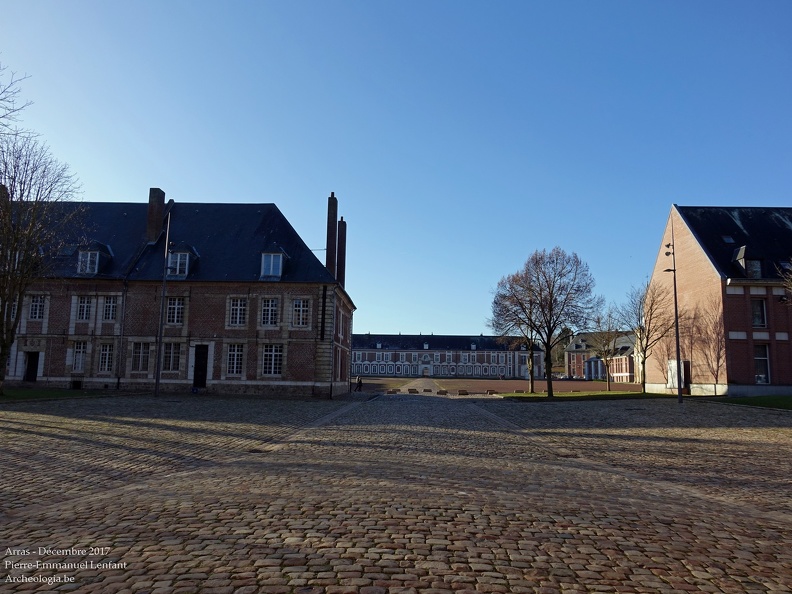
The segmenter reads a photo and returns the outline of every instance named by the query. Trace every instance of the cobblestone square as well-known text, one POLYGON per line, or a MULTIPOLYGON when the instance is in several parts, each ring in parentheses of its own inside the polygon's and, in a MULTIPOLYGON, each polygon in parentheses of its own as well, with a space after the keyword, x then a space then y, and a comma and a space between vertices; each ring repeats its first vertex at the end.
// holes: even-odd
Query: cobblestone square
POLYGON ((142 397, 137 396, 16 403, 0 405, 0 489, 3 559, 0 592, 180 593, 385 594, 459 592, 792 592, 792 415, 788 412, 665 399, 586 402, 517 403, 493 397, 456 398, 422 394, 364 395, 333 400, 267 400, 189 396, 142 397))

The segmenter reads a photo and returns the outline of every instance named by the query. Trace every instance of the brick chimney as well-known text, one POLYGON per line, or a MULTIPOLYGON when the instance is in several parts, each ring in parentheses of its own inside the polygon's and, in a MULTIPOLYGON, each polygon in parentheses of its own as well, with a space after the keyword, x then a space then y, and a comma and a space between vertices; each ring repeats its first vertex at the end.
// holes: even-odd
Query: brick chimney
POLYGON ((164 191, 158 188, 150 188, 149 200, 147 216, 147 221, 146 240, 150 243, 156 242, 162 232, 163 226, 164 207, 165 201, 165 195, 164 191))
POLYGON ((345 285, 346 252, 347 230, 347 225, 342 216, 338 224, 337 253, 337 272, 336 279, 343 288, 345 285))
POLYGON ((337 224, 338 200, 332 191, 328 199, 327 233, 326 256, 326 267, 333 277, 336 278, 336 260, 337 238, 337 224))

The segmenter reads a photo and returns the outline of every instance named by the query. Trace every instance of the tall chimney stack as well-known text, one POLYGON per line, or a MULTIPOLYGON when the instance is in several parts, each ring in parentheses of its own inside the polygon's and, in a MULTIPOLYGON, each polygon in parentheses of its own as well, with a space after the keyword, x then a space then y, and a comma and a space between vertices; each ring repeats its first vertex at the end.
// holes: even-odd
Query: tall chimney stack
POLYGON ((332 191, 328 199, 327 233, 326 256, 326 267, 334 278, 336 277, 336 263, 338 206, 338 200, 332 191))
POLYGON ((147 221, 146 240, 150 243, 156 242, 163 228, 163 219, 165 199, 165 195, 164 191, 158 188, 150 188, 149 200, 147 216, 147 221))
POLYGON ((342 216, 338 223, 337 254, 337 280, 343 288, 345 285, 346 252, 347 230, 347 225, 342 216))

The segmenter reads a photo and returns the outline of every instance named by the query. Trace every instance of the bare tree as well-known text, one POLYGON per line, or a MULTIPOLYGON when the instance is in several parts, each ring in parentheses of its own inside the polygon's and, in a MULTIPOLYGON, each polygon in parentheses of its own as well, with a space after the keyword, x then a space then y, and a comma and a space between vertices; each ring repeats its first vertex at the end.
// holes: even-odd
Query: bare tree
POLYGON ((717 396, 717 387, 720 375, 725 367, 726 339, 725 334, 722 305, 716 297, 711 296, 700 310, 697 317, 698 325, 696 335, 699 351, 705 368, 709 373, 713 381, 713 394, 717 396))
POLYGON ((589 336, 588 343, 594 354, 601 359, 605 367, 607 391, 611 391, 611 363, 621 349, 617 340, 626 334, 621 328, 619 312, 615 306, 609 305, 605 310, 598 313, 593 319, 593 331, 589 336))
POLYGON ((15 73, 11 72, 6 75, 7 68, 0 63, 0 135, 12 133, 12 127, 14 122, 16 122, 21 111, 31 104, 29 101, 23 102, 19 100, 20 87, 20 83, 28 77, 24 76, 19 76, 15 73))
MULTIPOLYGON (((648 359, 657 345, 674 331, 674 321, 672 297, 671 289, 648 281, 641 286, 632 288, 628 294, 626 303, 620 307, 620 322, 623 328, 632 330, 635 335, 635 351, 638 362, 642 388, 642 392, 646 393, 646 364, 648 359)), ((667 382, 667 369, 660 364, 664 374, 667 382)))
POLYGON ((3 388, 11 348, 15 340, 25 294, 33 282, 47 274, 47 266, 68 234, 75 233, 80 210, 72 205, 70 209, 62 203, 75 198, 79 190, 78 182, 67 166, 54 159, 46 146, 33 136, 20 133, 0 135, 0 395, 3 388))
POLYGON ((488 323, 494 332, 500 336, 503 341, 512 346, 518 346, 525 345, 528 355, 527 361, 529 378, 529 393, 535 393, 535 387, 533 349, 536 342, 536 335, 529 320, 534 315, 533 308, 533 303, 523 301, 511 291, 516 285, 512 276, 502 278, 497 285, 492 307, 492 316, 488 323))
POLYGON ((528 259, 520 271, 503 279, 503 287, 499 286, 513 300, 524 316, 524 323, 529 327, 544 350, 548 397, 553 397, 552 368, 552 349, 564 339, 563 328, 573 330, 585 327, 595 311, 601 306, 601 299, 593 295, 594 282, 587 265, 574 253, 568 254, 558 246, 551 251, 536 251, 528 259))

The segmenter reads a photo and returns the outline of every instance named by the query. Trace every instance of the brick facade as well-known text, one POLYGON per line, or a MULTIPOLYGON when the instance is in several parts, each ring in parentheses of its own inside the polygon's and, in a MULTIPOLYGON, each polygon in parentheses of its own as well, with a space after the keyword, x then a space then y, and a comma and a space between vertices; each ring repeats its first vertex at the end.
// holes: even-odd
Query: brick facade
MULTIPOLYGON (((777 230, 774 219, 789 218, 789 209, 689 208, 675 206, 670 213, 651 280, 671 292, 673 283, 672 264, 666 245, 673 242, 676 261, 677 291, 680 315, 680 350, 687 375, 682 384, 693 394, 731 394, 788 393, 792 382, 792 346, 789 341, 792 330, 792 315, 783 281, 778 272, 792 253, 792 248, 781 248, 789 253, 771 253, 760 248, 770 239, 773 245, 789 245, 784 232, 786 223, 777 230), (697 339, 694 323, 689 321, 691 314, 704 311, 712 305, 723 312, 723 335, 725 339, 725 362, 719 374, 717 385, 702 355, 703 344, 697 339), (753 308, 760 308, 764 315, 754 319, 753 308), (748 271, 752 261, 757 264, 757 272, 748 271), (747 250, 747 258, 740 259, 741 250, 747 250), (765 351, 769 374, 761 355, 765 351)), ((647 391, 672 391, 663 369, 668 367, 669 349, 656 348, 647 361, 647 391)))
MULTIPOLYGON (((291 274, 301 282, 289 282, 286 278, 243 281, 201 277, 198 264, 194 265, 196 273, 166 279, 164 300, 162 279, 135 278, 135 273, 97 275, 86 279, 76 275, 36 283, 24 299, 17 338, 8 365, 8 381, 32 381, 58 387, 117 388, 148 391, 154 388, 159 366, 161 391, 193 390, 228 393, 326 396, 348 390, 353 304, 342 287, 317 260, 307 263, 320 273, 315 282, 295 270, 291 274), (160 318, 162 322, 162 348, 158 353, 160 318)), ((224 245, 208 244, 199 246, 204 268, 214 249, 262 251, 254 241, 250 246, 225 240, 224 245)), ((297 256, 298 247, 290 247, 294 266, 313 257, 310 253, 297 256)), ((150 206, 141 225, 150 236, 152 211, 150 206)), ((137 258, 142 260, 149 249, 157 259, 157 243, 150 243, 137 258)), ((143 269, 142 263, 128 267, 132 271, 143 269)), ((113 256, 121 262, 125 255, 115 251, 113 256)), ((153 217, 162 222, 162 211, 153 217)), ((176 218, 181 211, 170 208, 176 218)), ((159 262, 163 263, 160 240, 159 262)), ((227 216, 236 216, 230 207, 227 216)), ((302 240, 289 238, 295 245, 302 240)))

